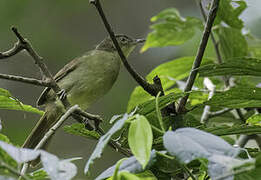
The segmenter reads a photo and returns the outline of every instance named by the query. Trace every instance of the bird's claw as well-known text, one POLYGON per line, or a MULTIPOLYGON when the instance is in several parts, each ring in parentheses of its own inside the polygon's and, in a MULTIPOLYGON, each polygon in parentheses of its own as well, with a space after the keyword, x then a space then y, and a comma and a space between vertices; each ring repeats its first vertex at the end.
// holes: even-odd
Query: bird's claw
POLYGON ((65 90, 63 89, 57 93, 58 96, 60 100, 61 100, 65 99, 67 95, 65 90))

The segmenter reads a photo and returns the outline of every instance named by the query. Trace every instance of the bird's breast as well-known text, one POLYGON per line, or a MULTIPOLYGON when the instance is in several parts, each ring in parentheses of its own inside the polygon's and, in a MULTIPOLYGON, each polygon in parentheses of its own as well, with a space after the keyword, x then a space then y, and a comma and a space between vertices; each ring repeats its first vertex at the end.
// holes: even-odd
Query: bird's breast
POLYGON ((78 104, 81 108, 85 109, 96 101, 108 92, 111 88, 116 80, 119 73, 120 67, 120 60, 118 55, 114 53, 102 51, 95 50, 95 51, 88 55, 81 57, 78 67, 58 83, 62 88, 66 90, 68 99, 71 104, 78 104))

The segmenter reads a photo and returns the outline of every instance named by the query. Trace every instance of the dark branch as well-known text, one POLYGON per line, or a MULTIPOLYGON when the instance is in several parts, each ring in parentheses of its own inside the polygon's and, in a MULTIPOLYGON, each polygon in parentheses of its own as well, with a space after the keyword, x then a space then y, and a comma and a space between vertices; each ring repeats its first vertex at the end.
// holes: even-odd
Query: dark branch
POLYGON ((21 82, 29 84, 37 85, 38 86, 51 87, 51 83, 49 83, 45 81, 40 80, 32 78, 28 78, 20 76, 13 75, 3 74, 0 73, 0 78, 9 80, 21 82))
MULTIPOLYGON (((217 13, 219 2, 219 0, 213 0, 209 14, 207 20, 204 30, 202 39, 200 43, 199 49, 198 49, 196 58, 194 62, 189 76, 185 87, 184 92, 188 92, 191 91, 192 88, 195 81, 196 77, 198 73, 198 68, 200 67, 203 56, 206 48, 207 44, 211 31, 215 18, 217 13)), ((182 98, 179 104, 177 109, 178 113, 182 113, 185 112, 185 106, 189 96, 189 94, 186 95, 186 96, 182 98)))
POLYGON ((0 59, 5 59, 15 55, 24 49, 19 42, 18 42, 14 44, 14 47, 13 47, 9 50, 5 52, 0 52, 0 59))
MULTIPOLYGON (((57 95, 61 90, 59 86, 58 86, 51 73, 48 69, 46 65, 44 64, 43 59, 43 58, 39 56, 33 48, 29 41, 27 39, 23 38, 23 36, 18 32, 17 28, 13 27, 12 26, 12 30, 17 37, 19 41, 20 44, 23 44, 24 49, 29 53, 34 60, 36 65, 38 66, 43 74, 43 79, 47 79, 50 83, 52 88, 57 95)), ((61 100, 67 110, 70 106, 70 104, 66 97, 61 99, 61 100)))
POLYGON ((106 28, 113 42, 124 65, 127 70, 135 80, 145 91, 154 96, 155 96, 161 91, 162 87, 159 87, 159 84, 151 84, 146 81, 142 76, 138 74, 135 70, 128 62, 119 45, 115 37, 115 34, 112 29, 111 26, 107 20, 101 5, 99 0, 90 0, 89 2, 94 5, 99 13, 106 28))

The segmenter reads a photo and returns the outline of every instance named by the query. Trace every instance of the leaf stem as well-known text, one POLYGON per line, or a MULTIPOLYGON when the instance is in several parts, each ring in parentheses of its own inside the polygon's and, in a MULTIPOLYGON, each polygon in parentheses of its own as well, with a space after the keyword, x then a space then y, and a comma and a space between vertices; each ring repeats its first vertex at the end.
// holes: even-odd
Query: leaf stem
POLYGON ((158 99, 161 94, 161 92, 159 92, 156 97, 155 100, 156 109, 156 113, 158 118, 159 124, 161 128, 162 131, 165 132, 165 130, 162 118, 161 112, 159 108, 158 101, 158 99))

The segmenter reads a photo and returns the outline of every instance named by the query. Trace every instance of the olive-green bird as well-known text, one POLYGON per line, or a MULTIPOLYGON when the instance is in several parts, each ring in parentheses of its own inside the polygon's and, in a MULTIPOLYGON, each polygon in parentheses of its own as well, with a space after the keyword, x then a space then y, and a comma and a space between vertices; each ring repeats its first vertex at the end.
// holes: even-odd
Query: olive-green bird
MULTIPOLYGON (((107 37, 93 50, 89 51, 82 56, 73 60, 63 67, 54 77, 60 88, 64 90, 71 105, 77 104, 84 110, 104 95, 110 90, 117 78, 120 69, 121 61, 117 51, 115 48, 113 43, 109 37, 107 37)), ((59 119, 65 111, 59 99, 51 88, 45 88, 37 102, 37 106, 45 106, 45 112, 23 144, 23 147, 28 148, 35 148, 45 134, 59 119)), ((116 35, 116 38, 123 52, 126 57, 132 52, 138 43, 144 42, 144 39, 134 39, 124 35, 116 35)), ((46 149, 46 144, 42 149, 46 149)))

